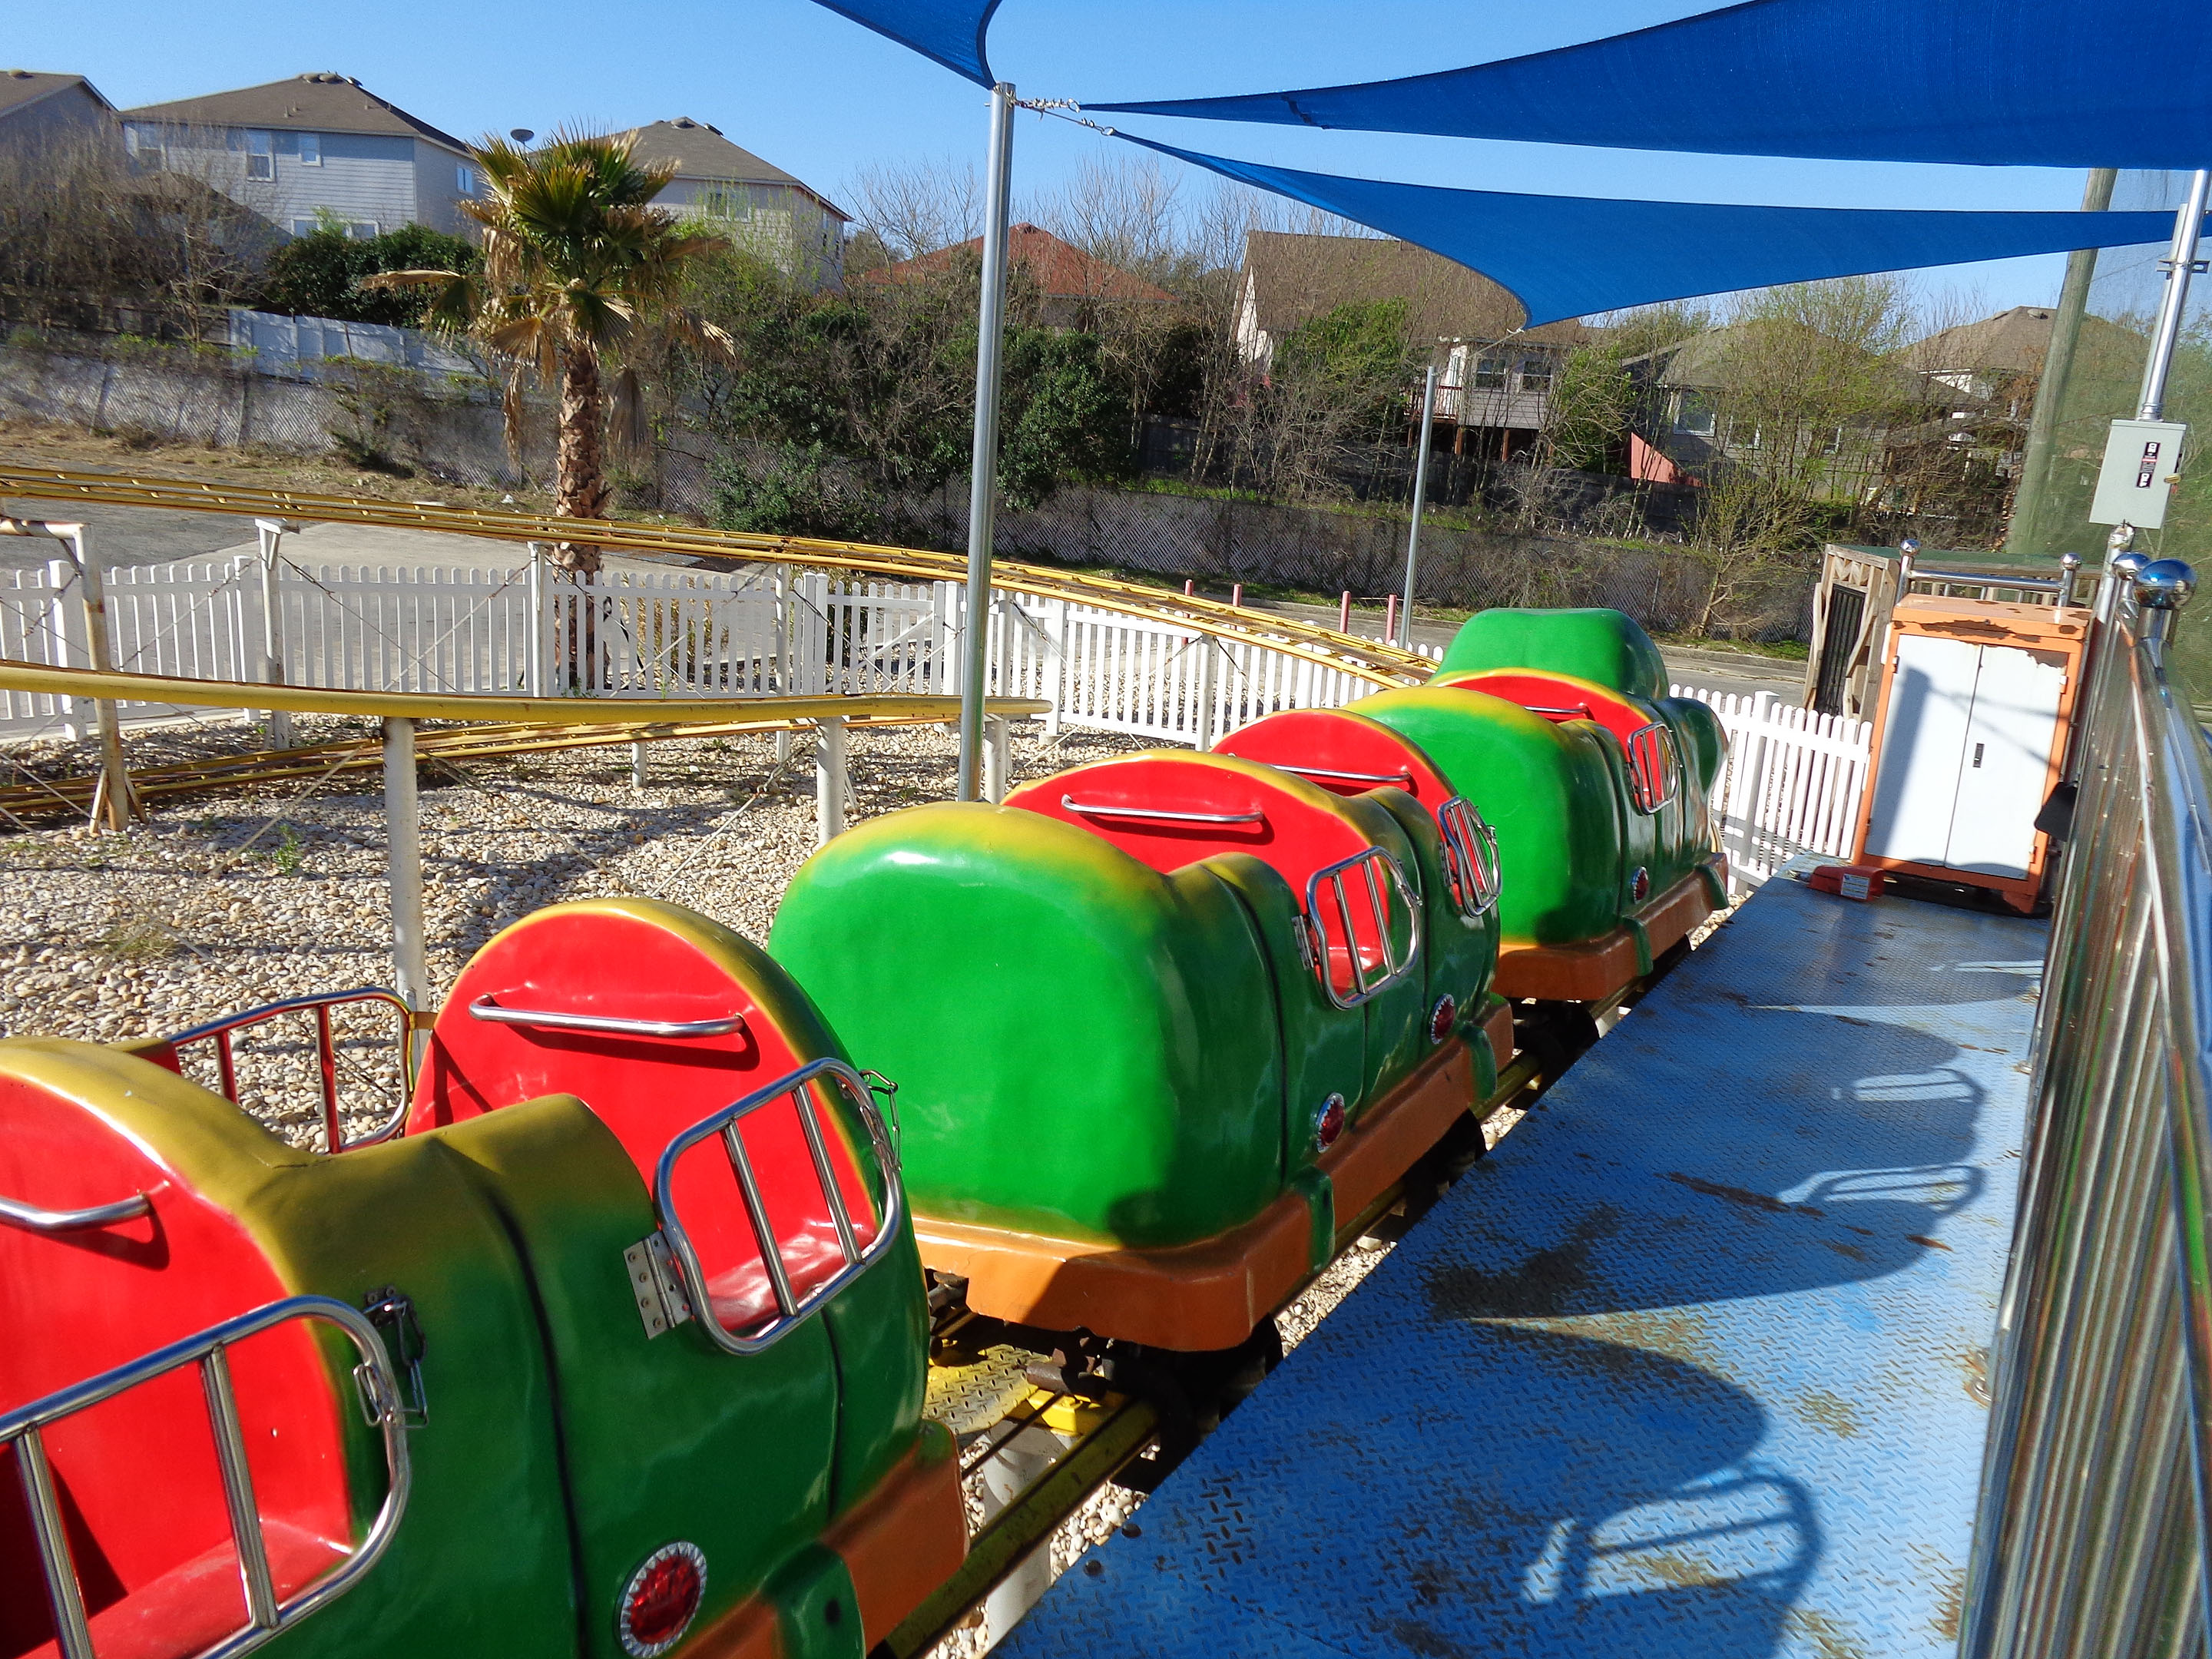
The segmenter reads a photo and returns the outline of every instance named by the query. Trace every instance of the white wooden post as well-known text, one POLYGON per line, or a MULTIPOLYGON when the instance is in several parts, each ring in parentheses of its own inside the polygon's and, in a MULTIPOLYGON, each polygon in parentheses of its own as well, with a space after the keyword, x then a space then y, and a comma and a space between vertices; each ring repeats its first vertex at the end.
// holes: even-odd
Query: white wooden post
POLYGON ((1729 809, 1727 848, 1732 869, 1747 868, 1753 860, 1771 745, 1770 727, 1774 694, 1768 690, 1756 693, 1746 714, 1749 753, 1737 769, 1729 809))
POLYGON ((848 778, 846 723, 842 718, 833 717, 818 722, 816 760, 817 844, 823 847, 843 831, 848 778))
MULTIPOLYGON (((89 658, 83 647, 81 616, 68 604, 68 590, 75 578, 76 566, 73 561, 54 558, 46 565, 50 592, 48 628, 52 641, 52 661, 56 667, 88 665, 89 658)), ((86 735, 79 699, 65 698, 60 701, 65 717, 62 729, 64 738, 73 743, 86 735)))
POLYGON ((1050 707, 1045 718, 1045 736, 1057 738, 1061 729, 1061 705, 1066 695, 1068 681, 1068 654, 1072 628, 1072 603, 1064 599, 1055 601, 1052 636, 1052 665, 1048 683, 1050 707))
POLYGON ((527 582, 529 615, 531 618, 526 671, 527 696, 535 698, 547 697, 547 649, 550 619, 548 615, 550 586, 547 579, 547 559, 544 544, 534 541, 526 544, 529 559, 527 582))
MULTIPOLYGON (((285 639, 278 580, 277 562, 284 534, 302 527, 292 521, 257 519, 261 608, 261 683, 273 686, 287 684, 285 639)), ((273 746, 284 749, 292 745, 292 719, 289 711, 270 711, 270 738, 273 746)))
POLYGON ((1193 733, 1194 744, 1201 753, 1210 749, 1214 736, 1217 660, 1221 647, 1212 635, 1196 635, 1192 648, 1202 653, 1198 678, 1197 716, 1193 733))
MULTIPOLYGON (((102 578, 82 525, 53 524, 46 531, 70 549, 81 591, 85 644, 91 668, 97 672, 110 672, 112 665, 102 578)), ((94 699, 94 722, 100 750, 100 775, 94 821, 104 818, 106 828, 120 833, 127 829, 135 803, 125 764, 118 706, 112 699, 94 699)))

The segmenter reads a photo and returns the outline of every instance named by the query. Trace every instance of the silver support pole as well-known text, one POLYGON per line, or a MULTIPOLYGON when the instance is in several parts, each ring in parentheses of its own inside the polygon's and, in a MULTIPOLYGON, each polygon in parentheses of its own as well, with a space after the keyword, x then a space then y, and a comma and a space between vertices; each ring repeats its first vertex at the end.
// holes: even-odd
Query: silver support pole
POLYGON ((2155 420, 2162 418, 2167 379, 2183 320, 2192 275, 2197 269, 2202 227, 2212 187, 2212 172, 2199 170, 2194 174, 2187 199, 2178 214, 2169 259, 2164 263, 2166 283, 2143 379, 2137 419, 2155 420))
POLYGON ((994 804, 1002 802, 1008 792, 1011 754, 1011 721, 1004 718, 987 718, 986 724, 984 799, 994 804))
MULTIPOLYGON (((276 566, 283 536, 301 527, 288 520, 255 520, 258 544, 262 633, 262 683, 272 685, 286 684, 285 651, 276 566)), ((292 723, 289 711, 270 710, 270 733, 272 745, 281 748, 292 746, 292 723)))
POLYGON ((635 789, 643 791, 648 785, 647 745, 644 740, 633 740, 631 746, 631 783, 635 789))
POLYGON ((845 803, 848 789, 847 726, 842 718, 832 717, 818 723, 816 755, 817 846, 825 846, 843 830, 845 827, 845 803))
POLYGON ((983 244, 970 498, 964 653, 956 794, 961 801, 976 800, 980 795, 988 655, 990 581, 995 513, 995 482, 1008 235, 1010 179, 1015 95, 1012 85, 1002 82, 994 87, 983 244))
POLYGON ((1419 538, 1424 514, 1433 421, 1437 371, 1432 356, 1425 374, 1402 599, 1400 611, 1397 644, 1410 649, 1419 538))
POLYGON ((386 718, 383 722, 384 784, 395 988, 401 1000, 415 1011, 426 1011, 430 1006, 424 924, 423 887, 416 779, 416 726, 411 719, 386 718))

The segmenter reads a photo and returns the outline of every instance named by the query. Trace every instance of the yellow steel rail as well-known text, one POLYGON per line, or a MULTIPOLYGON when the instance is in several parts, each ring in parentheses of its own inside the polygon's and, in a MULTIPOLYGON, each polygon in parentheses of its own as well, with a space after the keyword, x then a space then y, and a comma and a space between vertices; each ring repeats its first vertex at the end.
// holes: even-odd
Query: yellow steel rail
MULTIPOLYGON (((417 759, 455 762, 499 759, 541 752, 637 742, 744 735, 804 727, 811 723, 788 716, 757 718, 741 716, 723 720, 631 722, 589 726, 509 723, 434 728, 417 732, 417 759)), ((146 800, 307 780, 383 766, 381 735, 292 748, 224 755, 167 765, 133 769, 129 775, 133 793, 146 800)), ((79 775, 0 786, 0 815, 24 818, 88 811, 95 796, 98 775, 79 775)), ((848 726, 860 730, 939 723, 942 714, 848 716, 848 726)))
MULTIPOLYGON (((453 507, 433 502, 396 502, 296 491, 254 489, 210 481, 136 477, 0 464, 0 495, 441 532, 514 542, 585 540, 605 550, 642 555, 673 553, 741 563, 764 561, 860 571, 905 580, 960 580, 966 572, 963 556, 866 544, 453 507)), ((1387 688, 1419 683, 1434 665, 1415 653, 1304 622, 1109 577, 1019 563, 997 562, 993 572, 994 586, 1020 593, 1067 600, 1281 652, 1387 688)))
MULTIPOLYGON (((44 693, 71 697, 385 718, 468 721, 515 721, 568 726, 750 720, 763 725, 836 719, 893 718, 926 723, 957 720, 961 702, 957 696, 896 695, 744 698, 538 698, 495 695, 382 692, 342 690, 56 667, 0 659, 0 690, 44 693)), ((993 717, 1020 717, 1048 713, 1050 703, 1039 699, 989 698, 985 711, 993 717)))

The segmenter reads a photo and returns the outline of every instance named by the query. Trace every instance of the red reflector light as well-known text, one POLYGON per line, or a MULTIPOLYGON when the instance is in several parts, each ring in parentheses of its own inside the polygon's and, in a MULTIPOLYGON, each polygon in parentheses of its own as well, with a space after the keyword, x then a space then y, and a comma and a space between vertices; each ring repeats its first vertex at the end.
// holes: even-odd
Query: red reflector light
POLYGON ((693 1544, 680 1541, 665 1546, 648 1558, 634 1574, 624 1590, 619 1615, 619 1635, 623 1650, 635 1659, 653 1659, 674 1648, 700 1609, 706 1577, 706 1562, 702 1553, 693 1544))
POLYGON ((1332 1093, 1325 1101, 1316 1115, 1315 1125, 1315 1138, 1317 1145, 1325 1150, 1340 1138, 1346 1123, 1346 1111, 1344 1097, 1340 1094, 1332 1093))
POLYGON ((1632 883, 1632 896, 1633 902, 1640 903, 1649 897, 1651 890, 1651 883, 1648 868, 1639 866, 1634 872, 1632 883))
POLYGON ((1439 998, 1432 1009, 1428 1022, 1428 1036, 1432 1044, 1441 1043, 1451 1034, 1457 1011, 1455 1000, 1449 994, 1439 998))

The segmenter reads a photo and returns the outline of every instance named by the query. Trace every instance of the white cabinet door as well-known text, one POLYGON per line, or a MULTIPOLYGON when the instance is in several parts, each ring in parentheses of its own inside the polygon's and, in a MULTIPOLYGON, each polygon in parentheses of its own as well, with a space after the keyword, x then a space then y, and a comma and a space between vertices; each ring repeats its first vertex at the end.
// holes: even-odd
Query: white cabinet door
POLYGON ((2027 875, 2035 837, 2033 820, 2043 803, 2064 677, 2063 669, 2016 647, 1983 647, 1948 846, 1942 862, 1957 870, 2016 878, 2027 875))
POLYGON ((1939 865, 1948 860, 1982 648, 1966 642, 1906 634, 1899 640, 1865 848, 1867 856, 1939 865))

